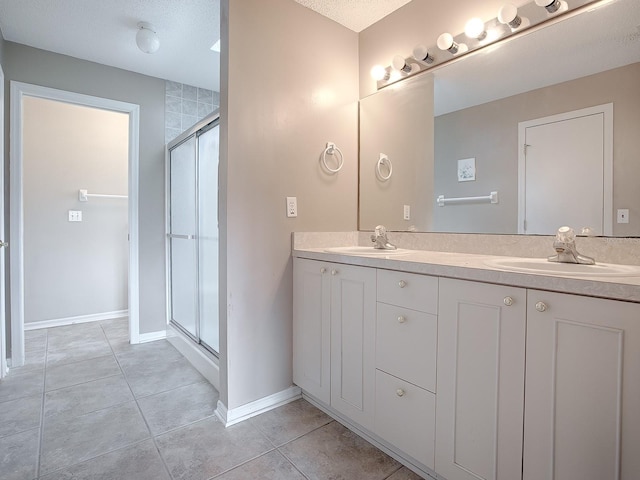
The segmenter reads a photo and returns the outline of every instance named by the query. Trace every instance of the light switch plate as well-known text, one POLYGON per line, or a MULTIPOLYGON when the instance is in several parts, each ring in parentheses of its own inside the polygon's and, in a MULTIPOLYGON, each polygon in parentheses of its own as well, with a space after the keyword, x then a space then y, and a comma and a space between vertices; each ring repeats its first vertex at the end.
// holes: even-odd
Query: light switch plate
POLYGON ((68 221, 71 222, 81 222, 82 220, 82 211, 70 210, 68 212, 68 221))
POLYGON ((406 220, 410 220, 410 205, 404 205, 403 219, 406 220))
POLYGON ((287 213, 287 217, 297 217, 297 197, 286 197, 286 204, 287 208, 286 213, 287 213))

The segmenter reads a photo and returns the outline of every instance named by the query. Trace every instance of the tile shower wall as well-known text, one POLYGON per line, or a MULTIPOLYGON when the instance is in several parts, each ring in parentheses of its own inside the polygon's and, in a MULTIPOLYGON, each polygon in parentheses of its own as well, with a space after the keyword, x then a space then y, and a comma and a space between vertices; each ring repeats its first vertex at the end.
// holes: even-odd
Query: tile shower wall
POLYGON ((220 94, 217 92, 171 81, 166 81, 165 100, 165 142, 169 142, 203 118, 219 107, 220 99, 220 94))

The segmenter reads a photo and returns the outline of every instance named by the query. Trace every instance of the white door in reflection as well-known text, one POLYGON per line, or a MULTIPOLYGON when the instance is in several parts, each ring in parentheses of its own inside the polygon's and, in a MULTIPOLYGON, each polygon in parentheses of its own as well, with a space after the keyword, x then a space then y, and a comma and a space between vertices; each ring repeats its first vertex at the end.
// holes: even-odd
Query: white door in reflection
POLYGON ((169 261, 170 321, 195 341, 216 354, 219 350, 218 273, 218 171, 219 149, 219 126, 216 119, 180 143, 169 149, 169 233, 169 261))
POLYGON ((579 234, 584 227, 589 227, 594 235, 612 235, 612 198, 612 105, 610 104, 525 122, 519 124, 520 153, 519 172, 519 233, 552 235, 562 225, 572 226, 579 234))

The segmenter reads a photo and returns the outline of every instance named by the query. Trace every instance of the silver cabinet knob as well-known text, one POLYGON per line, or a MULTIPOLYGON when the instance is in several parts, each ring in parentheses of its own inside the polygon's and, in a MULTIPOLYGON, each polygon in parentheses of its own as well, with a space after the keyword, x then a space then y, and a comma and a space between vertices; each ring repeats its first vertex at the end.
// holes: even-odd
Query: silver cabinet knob
POLYGON ((547 310, 547 305, 543 302, 540 301, 535 304, 536 311, 543 312, 547 310))
POLYGON ((331 270, 331 275, 335 275, 334 276, 338 274, 338 270, 334 269, 331 270))
POLYGON ((514 302, 513 298, 509 296, 506 296, 503 301, 504 305, 508 306, 512 306, 514 302))
POLYGON ((404 323, 406 322, 406 318, 405 317, 401 315, 400 317, 399 315, 397 319, 399 323, 404 323))
POLYGON ((398 284, 400 288, 404 288, 407 284, 404 280, 400 280, 398 283, 398 284))
POLYGON ((397 396, 401 397, 405 395, 405 391, 402 389, 397 389, 396 392, 397 396))
POLYGON ((324 267, 323 266, 320 270, 320 271, 322 274, 326 273, 327 269, 324 267))

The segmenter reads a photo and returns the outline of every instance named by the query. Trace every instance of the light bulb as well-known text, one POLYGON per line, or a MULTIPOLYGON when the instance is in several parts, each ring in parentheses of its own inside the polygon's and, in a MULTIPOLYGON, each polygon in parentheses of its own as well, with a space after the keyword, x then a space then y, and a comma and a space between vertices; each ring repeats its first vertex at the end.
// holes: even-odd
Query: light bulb
POLYGON ((413 57, 417 60, 429 64, 433 63, 434 57, 430 55, 427 49, 424 45, 420 44, 414 47, 413 52, 413 57))
POLYGON ((411 67, 410 66, 406 64, 405 58, 400 55, 397 55, 393 57, 392 62, 392 66, 395 70, 400 71, 405 73, 409 73, 411 71, 411 67))
POLYGON ((371 69, 370 74, 373 79, 377 81, 388 80, 389 78, 389 74, 385 68, 381 65, 376 65, 371 69))
POLYGON ((465 34, 468 38, 472 39, 476 39, 480 41, 486 38, 487 34, 484 23, 480 18, 472 18, 466 23, 465 28, 465 34))
POLYGON ((565 1, 557 0, 535 0, 535 3, 539 6, 545 8, 549 14, 559 13, 561 11, 565 11, 568 9, 568 5, 565 1))
POLYGON ((502 24, 508 25, 512 31, 514 31, 520 28, 524 28, 530 25, 530 21, 526 18, 521 17, 518 13, 517 7, 511 4, 506 4, 501 7, 498 13, 498 21, 502 24))
POLYGON ((444 51, 448 51, 453 54, 457 53, 459 49, 459 45, 455 42, 452 35, 448 33, 443 33, 438 37, 437 44, 438 48, 444 51))

